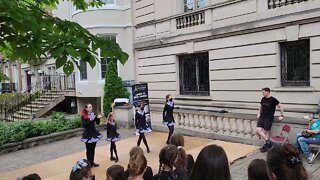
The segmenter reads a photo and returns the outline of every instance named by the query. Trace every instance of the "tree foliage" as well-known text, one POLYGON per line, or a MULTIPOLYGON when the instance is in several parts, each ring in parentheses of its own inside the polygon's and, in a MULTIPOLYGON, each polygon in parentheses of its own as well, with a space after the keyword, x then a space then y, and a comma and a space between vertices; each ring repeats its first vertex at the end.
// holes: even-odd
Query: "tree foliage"
POLYGON ((113 61, 110 61, 108 65, 106 74, 105 79, 104 93, 103 102, 103 111, 105 116, 107 117, 107 116, 111 110, 111 105, 114 101, 114 99, 119 98, 128 98, 130 94, 124 86, 123 86, 121 77, 118 76, 115 64, 113 61))
MULTIPOLYGON (((19 60, 23 63, 33 63, 40 62, 45 58, 52 58, 56 60, 56 68, 63 68, 63 71, 68 75, 72 74, 75 64, 79 69, 80 61, 87 62, 93 68, 98 60, 97 51, 99 48, 101 56, 105 58, 112 57, 124 64, 128 58, 128 54, 122 51, 118 44, 109 40, 105 40, 91 33, 77 23, 64 20, 54 17, 50 14, 50 10, 57 7, 59 0, 0 0, 0 53, 11 61, 19 60)), ((69 0, 77 9, 85 11, 89 6, 99 7, 103 4, 100 0, 69 0)), ((4 78, 2 74, 0 78, 4 78)))

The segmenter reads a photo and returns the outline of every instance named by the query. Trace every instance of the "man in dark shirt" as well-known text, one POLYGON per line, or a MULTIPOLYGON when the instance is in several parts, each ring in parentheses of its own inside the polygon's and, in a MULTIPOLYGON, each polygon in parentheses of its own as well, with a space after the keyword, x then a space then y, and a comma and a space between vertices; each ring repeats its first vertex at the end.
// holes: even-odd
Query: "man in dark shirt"
POLYGON ((282 120, 283 118, 283 107, 279 101, 275 98, 270 95, 270 89, 266 87, 262 89, 262 93, 263 97, 261 100, 259 108, 259 112, 257 116, 258 120, 256 131, 256 134, 260 136, 264 141, 264 145, 263 146, 260 150, 262 152, 266 152, 272 146, 271 142, 269 138, 270 136, 270 132, 272 125, 276 108, 277 106, 280 110, 281 116, 277 119, 282 120))

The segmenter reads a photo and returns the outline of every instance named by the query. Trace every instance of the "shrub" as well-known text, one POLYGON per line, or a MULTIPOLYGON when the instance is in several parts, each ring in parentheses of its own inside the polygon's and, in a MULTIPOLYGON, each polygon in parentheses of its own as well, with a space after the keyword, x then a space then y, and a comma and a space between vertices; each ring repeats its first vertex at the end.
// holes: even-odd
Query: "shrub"
POLYGON ((55 132, 61 132, 69 129, 73 129, 81 127, 81 123, 80 116, 75 116, 67 118, 64 113, 54 112, 50 119, 45 120, 27 121, 20 121, 9 123, 0 123, 0 147, 4 144, 9 143, 18 142, 28 138, 49 134, 55 132))
POLYGON ((104 94, 103 101, 103 111, 105 116, 107 116, 111 110, 111 105, 114 101, 115 98, 127 98, 131 95, 130 94, 124 86, 123 86, 121 77, 118 76, 117 72, 116 67, 113 61, 110 61, 108 65, 108 66, 105 78, 104 94))

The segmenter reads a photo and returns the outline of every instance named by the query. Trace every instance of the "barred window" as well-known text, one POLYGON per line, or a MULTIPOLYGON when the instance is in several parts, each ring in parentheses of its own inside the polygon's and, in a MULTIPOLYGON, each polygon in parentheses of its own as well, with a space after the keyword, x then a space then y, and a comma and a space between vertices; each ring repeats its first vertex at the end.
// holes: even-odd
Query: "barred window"
POLYGON ((281 82, 282 86, 310 86, 310 41, 308 40, 301 40, 297 41, 280 43, 281 51, 281 82))
POLYGON ((206 96, 210 94, 209 91, 210 90, 209 83, 209 61, 208 54, 207 52, 205 53, 200 53, 187 55, 179 56, 179 68, 180 90, 180 94, 185 95, 204 95, 206 96))

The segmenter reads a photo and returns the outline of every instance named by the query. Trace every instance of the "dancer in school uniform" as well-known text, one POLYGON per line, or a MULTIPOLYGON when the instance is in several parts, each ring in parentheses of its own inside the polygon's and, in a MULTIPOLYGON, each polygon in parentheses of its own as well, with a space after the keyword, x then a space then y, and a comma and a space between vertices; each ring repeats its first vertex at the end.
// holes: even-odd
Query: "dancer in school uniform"
POLYGON ((175 121, 173 116, 174 104, 173 99, 171 95, 172 94, 168 94, 167 96, 166 94, 166 103, 164 107, 163 114, 163 124, 167 126, 169 130, 168 137, 166 143, 166 144, 170 144, 170 139, 174 131, 174 129, 175 121))
POLYGON ((139 138, 137 142, 137 146, 140 146, 141 142, 142 139, 147 149, 147 153, 151 152, 150 151, 145 135, 145 133, 151 132, 151 129, 146 122, 146 118, 144 110, 144 104, 145 103, 141 102, 137 111, 135 115, 135 120, 136 132, 139 134, 139 138))
POLYGON ((111 111, 108 115, 107 122, 106 121, 107 129, 107 141, 110 141, 110 160, 113 161, 118 162, 119 159, 118 156, 115 142, 120 140, 121 136, 120 135, 117 131, 117 126, 115 122, 115 114, 112 112, 111 111), (114 152, 116 157, 113 156, 113 152, 114 152))
POLYGON ((86 144, 86 153, 87 159, 92 167, 97 167, 100 165, 95 163, 94 164, 94 159, 96 143, 103 137, 96 129, 95 126, 95 124, 99 125, 100 123, 100 121, 101 115, 97 115, 92 112, 93 109, 91 104, 86 104, 86 105, 82 112, 81 117, 82 125, 84 128, 83 136, 81 140, 83 142, 86 144))

